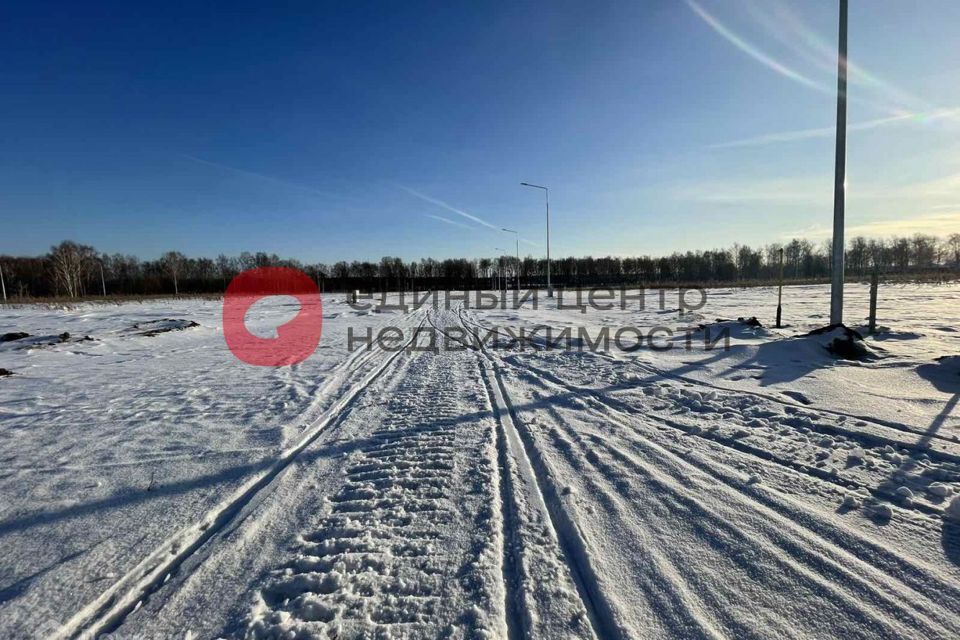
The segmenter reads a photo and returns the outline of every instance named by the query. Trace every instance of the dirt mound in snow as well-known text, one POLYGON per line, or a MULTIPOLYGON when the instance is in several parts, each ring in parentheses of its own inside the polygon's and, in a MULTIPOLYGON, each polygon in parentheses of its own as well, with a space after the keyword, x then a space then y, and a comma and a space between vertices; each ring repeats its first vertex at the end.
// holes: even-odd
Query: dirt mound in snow
POLYGON ((2 368, 0 368, 0 377, 10 376, 14 374, 10 371, 6 369, 2 368))
POLYGON ((18 337, 0 340, 0 343, 14 343, 10 345, 10 349, 20 349, 41 348, 68 342, 78 342, 93 341, 94 339, 89 336, 85 336, 78 338, 74 338, 67 332, 52 335, 32 336, 22 332, 18 332, 13 334, 4 334, 3 338, 13 335, 18 337))
POLYGON ((807 333, 804 337, 817 339, 835 357, 847 360, 864 361, 878 360, 879 356, 864 340, 860 333, 840 323, 820 328, 807 333))
POLYGON ((133 329, 137 335, 152 337, 164 333, 172 331, 181 331, 186 329, 200 326, 198 322, 182 319, 175 319, 165 318, 160 320, 148 321, 134 324, 133 329))
POLYGON ((9 332, 11 333, 6 333, 0 336, 0 342, 9 342, 18 340, 29 337, 29 334, 25 332, 9 332))
POLYGON ((731 338, 744 338, 749 339, 763 337, 770 335, 759 320, 755 317, 744 318, 739 316, 736 320, 717 318, 713 323, 703 323, 698 325, 698 331, 703 332, 709 330, 712 335, 718 335, 720 330, 728 330, 731 338))

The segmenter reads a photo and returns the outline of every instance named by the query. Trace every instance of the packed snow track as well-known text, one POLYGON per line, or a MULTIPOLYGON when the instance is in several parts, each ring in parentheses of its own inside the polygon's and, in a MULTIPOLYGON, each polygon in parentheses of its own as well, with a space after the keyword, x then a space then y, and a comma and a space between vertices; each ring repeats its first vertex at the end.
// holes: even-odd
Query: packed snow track
MULTIPOLYGON (((0 428, 21 444, 0 448, 10 469, 0 481, 13 500, 0 511, 0 540, 8 550, 0 572, 0 636, 7 638, 173 638, 316 639, 345 638, 826 638, 960 638, 960 457, 954 393, 940 370, 895 354, 874 367, 850 367, 849 377, 931 375, 939 391, 914 404, 906 392, 885 410, 874 401, 841 405, 818 393, 816 376, 833 377, 842 365, 829 364, 774 384, 746 376, 765 350, 788 343, 762 333, 757 351, 663 356, 533 348, 498 329, 510 314, 461 306, 364 315, 330 304, 330 332, 342 339, 347 326, 399 327, 404 339, 390 349, 375 340, 321 350, 315 362, 267 372, 248 369, 202 401, 230 417, 197 431, 171 430, 178 447, 159 453, 125 448, 156 434, 136 427, 135 414, 153 424, 196 421, 198 402, 164 404, 155 417, 132 380, 121 383, 135 412, 126 419, 118 406, 98 436, 127 457, 98 465, 96 438, 75 426, 96 416, 94 403, 80 404, 69 418, 50 405, 46 410, 59 435, 45 433, 40 413, 8 386, 0 428), (249 389, 254 384, 286 399, 257 411, 249 408, 270 398, 249 389), (31 461, 20 450, 29 445, 38 456, 31 461)), ((38 379, 68 356, 95 378, 98 356, 132 372, 160 340, 196 385, 213 385, 206 373, 223 366, 223 351, 204 351, 215 337, 199 308, 197 326, 146 338, 121 328, 99 341, 5 350, 22 372, 33 361, 38 379)), ((549 309, 542 320, 557 323, 560 310, 549 309)))

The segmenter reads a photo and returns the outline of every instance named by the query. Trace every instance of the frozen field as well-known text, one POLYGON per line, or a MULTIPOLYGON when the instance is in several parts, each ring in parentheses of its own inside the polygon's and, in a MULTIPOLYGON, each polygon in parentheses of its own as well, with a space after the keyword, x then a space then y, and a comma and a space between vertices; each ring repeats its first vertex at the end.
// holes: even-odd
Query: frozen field
MULTIPOLYGON (((183 300, 57 308, 0 306, 0 333, 29 333, 0 347, 0 424, 0 638, 40 638, 432 638, 957 638, 960 630, 960 285, 882 286, 878 335, 866 339, 863 361, 838 360, 824 347, 835 335, 803 336, 828 322, 829 290, 819 285, 784 289, 784 329, 773 329, 775 289, 711 289, 703 308, 679 315, 676 292, 598 309, 540 297, 538 308, 476 309, 474 304, 376 312, 355 310, 340 296, 325 296, 323 338, 314 356, 290 368, 251 367, 236 360, 224 344, 219 300, 183 300), (396 326, 420 349, 396 349, 349 340, 396 326), (635 350, 619 348, 612 338, 623 327, 659 328, 654 342, 635 350), (720 319, 731 338, 708 349, 698 326, 720 319), (611 348, 592 351, 588 341, 609 331, 611 348), (552 347, 538 326, 549 326, 560 338, 552 347), (531 332, 524 343, 509 339, 522 328, 531 332), (763 328, 734 321, 756 315, 763 328)), ((247 326, 265 336, 297 312, 280 298, 253 307, 247 326)), ((845 319, 855 329, 866 322, 867 287, 849 285, 845 319)))

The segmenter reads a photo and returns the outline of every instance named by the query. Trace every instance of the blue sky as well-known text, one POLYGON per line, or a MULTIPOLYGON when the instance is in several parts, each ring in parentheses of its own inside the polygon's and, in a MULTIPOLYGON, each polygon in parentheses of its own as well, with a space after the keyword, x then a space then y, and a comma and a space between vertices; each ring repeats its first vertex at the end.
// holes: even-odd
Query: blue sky
MULTIPOLYGON (((513 241, 497 227, 519 228, 525 255, 545 252, 543 193, 520 187, 522 180, 551 186, 554 254, 637 254, 780 241, 795 234, 825 240, 831 225, 837 0, 649 0, 641 2, 246 3, 24 2, 8 4, 0 25, 0 217, 0 253, 37 255, 65 237, 150 259, 171 248, 195 256, 263 250, 314 262, 397 255, 407 258, 491 255, 513 241)), ((851 61, 848 236, 960 232, 960 4, 954 0, 851 0, 850 16, 851 61)))

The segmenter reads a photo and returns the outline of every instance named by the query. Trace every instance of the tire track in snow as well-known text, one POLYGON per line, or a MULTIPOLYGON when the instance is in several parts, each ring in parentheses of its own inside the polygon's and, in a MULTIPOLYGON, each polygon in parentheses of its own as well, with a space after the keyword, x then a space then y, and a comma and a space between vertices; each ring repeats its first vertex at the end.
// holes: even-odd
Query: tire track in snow
MULTIPOLYGON (((137 610, 148 597, 161 588, 176 570, 219 532, 225 528, 256 498, 311 444, 352 405, 363 391, 386 371, 409 345, 409 340, 402 348, 387 356, 383 362, 347 390, 306 429, 297 443, 283 452, 270 468, 245 483, 228 498, 209 511, 205 517, 172 536, 118 580, 97 598, 78 611, 59 629, 53 638, 94 638, 103 633, 108 633, 120 626, 129 614, 137 610)), ((417 328, 424 325, 422 319, 417 328)))
MULTIPOLYGON (((708 606, 717 606, 718 600, 710 590, 695 591, 687 585, 677 564, 653 542, 653 537, 636 523, 651 517, 650 513, 637 513, 623 496, 629 497, 629 482, 624 479, 615 480, 598 464, 599 459, 595 453, 583 448, 577 456, 572 455, 574 445, 568 437, 576 439, 576 435, 568 432, 563 435, 552 433, 553 445, 569 456, 568 463, 577 472, 582 483, 589 488, 590 509, 600 506, 604 511, 604 525, 617 529, 616 545, 607 545, 602 556, 605 562, 626 567, 631 578, 638 583, 639 595, 649 603, 646 613, 637 606, 641 599, 631 600, 633 614, 640 614, 645 633, 653 635, 654 630, 684 637, 711 638, 725 637, 718 630, 721 626, 734 637, 750 637, 750 629, 725 608, 709 610, 708 606)), ((783 635, 783 627, 769 630, 772 636, 783 635)))
MULTIPOLYGON (((647 456, 654 455, 657 463, 644 464, 623 449, 610 444, 605 436, 591 436, 590 446, 607 452, 608 457, 620 461, 620 470, 607 465, 583 443, 582 435, 565 423, 552 406, 555 422, 563 426, 565 436, 562 442, 555 441, 557 451, 570 451, 574 442, 579 442, 579 456, 569 459, 582 477, 595 484, 594 477, 604 478, 613 488, 605 491, 606 500, 614 500, 624 487, 615 485, 611 478, 647 477, 655 489, 641 495, 670 495, 680 502, 665 505, 668 510, 679 505, 698 514, 697 518, 711 524, 710 532, 725 531, 725 536, 747 546, 762 539, 773 544, 768 553, 782 568, 817 588, 834 594, 834 601, 843 600, 854 612, 859 602, 869 602, 874 611, 868 613, 875 621, 895 627, 899 622, 883 619, 881 611, 899 611, 898 617, 934 635, 956 633, 959 626, 955 615, 940 611, 939 596, 950 594, 956 609, 960 590, 938 579, 933 571, 901 559, 883 547, 852 533, 832 531, 830 525, 807 513, 799 503, 777 499, 776 494, 756 488, 744 489, 742 479, 731 480, 732 473, 717 473, 717 464, 704 459, 696 466, 645 437, 627 424, 638 421, 634 414, 625 415, 611 407, 598 413, 601 418, 641 437, 623 439, 647 456), (696 494, 685 489, 683 479, 705 472, 721 482, 722 495, 742 507, 727 511, 725 516, 718 516, 715 507, 705 505, 696 494), (743 538, 743 532, 728 522, 743 520, 745 513, 755 514, 750 519, 762 534, 755 538, 743 538), (781 556, 793 558, 802 565, 798 575, 796 565, 782 563, 781 556), (589 462, 597 474, 582 466, 584 461, 589 462), (889 583, 894 576, 899 584, 892 588, 889 583), (675 477, 671 480, 664 469, 670 469, 675 477), (825 531, 834 535, 820 537, 825 531)), ((638 513, 641 522, 646 513, 638 513)), ((910 634, 902 628, 899 633, 910 634)))
MULTIPOLYGON (((566 427, 563 436, 553 435, 557 448, 577 451, 571 462, 589 483, 600 489, 608 506, 628 528, 629 521, 622 512, 635 510, 638 519, 649 520, 652 509, 643 509, 633 502, 620 499, 620 495, 655 495, 661 506, 671 510, 682 505, 695 520, 702 544, 717 545, 708 538, 722 539, 725 558, 734 558, 745 549, 751 552, 749 563, 763 563, 765 572, 775 567, 776 578, 762 577, 772 586, 787 579, 792 589, 825 596, 831 608, 841 609, 844 618, 857 619, 869 629, 881 628, 887 637, 903 637, 920 629, 922 633, 938 635, 950 626, 942 615, 936 615, 936 605, 926 597, 904 597, 905 591, 894 591, 888 588, 883 577, 875 574, 866 576, 847 568, 848 558, 817 546, 821 542, 802 535, 796 538, 793 525, 763 513, 755 515, 741 508, 739 499, 731 507, 715 500, 706 501, 695 491, 684 489, 684 482, 660 472, 661 466, 645 464, 599 437, 591 438, 588 446, 575 430, 566 427), (939 620, 940 628, 924 619, 924 615, 932 611, 939 620), (636 487, 638 477, 643 479, 644 491, 636 487), (608 487, 600 488, 595 478, 601 478, 608 487), (883 614, 897 611, 895 618, 883 614), (912 610, 902 606, 907 599, 912 610)), ((717 590, 716 583, 697 581, 697 574, 684 574, 678 563, 665 560, 662 553, 655 549, 650 552, 658 572, 675 576, 678 592, 695 593, 711 598, 717 590), (686 578, 692 582, 693 589, 683 588, 686 578)), ((740 626, 744 622, 732 616, 721 601, 714 601, 711 613, 721 618, 730 633, 739 637, 752 635, 755 630, 740 626)), ((725 580, 735 581, 737 572, 749 572, 749 564, 723 573, 725 580)), ((789 636, 791 620, 785 620, 774 636, 789 636)), ((766 624, 776 624, 777 620, 769 619, 766 624)))
POLYGON ((567 637, 596 638, 594 620, 579 594, 573 571, 566 559, 535 473, 520 441, 505 402, 495 382, 493 365, 486 356, 484 343, 466 324, 461 307, 457 307, 455 316, 451 317, 449 310, 443 315, 450 324, 445 326, 428 317, 431 326, 449 340, 476 354, 475 359, 483 381, 489 405, 496 419, 497 470, 500 501, 499 507, 502 543, 501 570, 505 596, 504 610, 508 638, 567 637), (463 330, 466 336, 455 336, 451 332, 452 327, 463 330))
MULTIPOLYGON (((678 374, 660 368, 647 362, 635 361, 637 366, 656 376, 679 381, 694 386, 734 394, 748 395, 783 406, 792 407, 859 421, 919 438, 930 438, 932 447, 936 445, 943 449, 942 454, 952 461, 960 462, 960 449, 952 438, 936 433, 927 433, 910 428, 894 421, 844 412, 824 407, 815 407, 799 402, 792 402, 773 395, 751 390, 733 389, 720 385, 678 374)), ((898 446, 926 451, 930 449, 913 447, 906 443, 880 436, 873 439, 886 443, 892 443, 898 446)), ((857 434, 848 430, 843 430, 844 435, 857 434)))
MULTIPOLYGON (((822 427, 838 435, 860 440, 868 445, 890 445, 916 452, 938 455, 945 460, 960 464, 960 446, 952 438, 936 433, 918 431, 896 422, 873 417, 849 413, 823 407, 814 407, 798 402, 792 402, 781 397, 752 390, 733 389, 659 368, 649 362, 637 360, 632 364, 655 376, 682 382, 688 385, 728 394, 751 396, 783 407, 863 422, 870 430, 866 432, 855 430, 839 425, 822 424, 822 427), (902 440, 905 435, 929 440, 922 445, 902 440), (886 435, 884 431, 898 433, 886 435)), ((477 331, 471 331, 476 340, 480 342, 478 331, 491 331, 491 329, 461 313, 462 323, 475 327, 477 331)), ((621 361, 603 352, 590 352, 605 361, 623 365, 621 361)), ((536 369, 536 367, 527 363, 524 367, 536 369)), ((538 369, 543 375, 548 372, 538 369)))
POLYGON ((497 360, 487 351, 478 335, 468 327, 459 309, 456 317, 461 326, 468 334, 473 335, 479 347, 478 352, 486 363, 490 373, 491 383, 488 387, 492 395, 491 400, 498 409, 507 440, 515 442, 515 447, 511 454, 529 465, 530 473, 528 487, 536 492, 537 500, 543 504, 550 526, 560 545, 582 605, 588 617, 593 634, 599 638, 629 638, 630 634, 605 598, 601 586, 601 579, 590 562, 590 550, 578 525, 563 506, 560 493, 552 479, 552 474, 546 461, 540 456, 530 435, 520 424, 514 407, 500 373, 497 360))
MULTIPOLYGON (((326 373, 325 379, 321 385, 313 394, 313 399, 299 417, 301 424, 301 428, 308 428, 311 423, 318 418, 312 417, 318 410, 322 413, 325 409, 322 405, 326 399, 339 392, 345 387, 350 388, 354 380, 363 377, 366 366, 390 355, 377 341, 365 349, 359 348, 350 353, 345 360, 326 373)), ((299 363, 289 368, 301 367, 299 363)), ((288 372, 288 376, 292 383, 292 378, 288 372)))
MULTIPOLYGON (((799 514, 804 526, 799 528, 790 518, 803 506, 788 499, 789 506, 779 505, 780 509, 763 502, 758 521, 766 526, 766 520, 771 520, 792 533, 800 532, 800 542, 795 542, 788 536, 778 538, 783 546, 772 553, 775 558, 784 553, 803 563, 800 576, 816 589, 825 590, 844 602, 850 611, 861 611, 888 633, 899 626, 899 622, 884 617, 884 612, 897 611, 915 630, 919 628, 938 636, 957 632, 955 616, 939 610, 937 594, 949 594, 953 597, 954 587, 936 578, 935 572, 898 557, 876 543, 862 539, 851 532, 844 532, 823 538, 819 537, 829 525, 806 513, 799 514), (890 590, 886 572, 891 571, 903 581, 890 590), (862 543, 864 549, 832 548, 839 540, 856 547, 862 543), (851 592, 841 591, 839 585, 850 586, 851 592), (881 558, 877 567, 870 561, 877 556, 881 558), (861 598, 871 603, 868 607, 861 607, 861 598), (768 506, 771 511, 761 511, 768 506)), ((624 405, 621 401, 608 402, 602 393, 563 383, 549 390, 552 394, 558 391, 578 397, 587 391, 597 403, 630 421, 637 420, 636 414, 609 405, 624 405)), ((750 495, 744 495, 742 476, 732 481, 729 475, 715 477, 746 499, 743 504, 750 505, 750 495)), ((623 455, 618 449, 598 438, 596 447, 607 450, 610 456, 623 455)), ((718 527, 737 521, 740 513, 733 511, 725 519, 713 520, 718 527)), ((594 484, 595 469, 580 467, 579 476, 594 484)), ((620 485, 601 490, 608 501, 617 498, 620 485)), ((597 455, 581 449, 581 458, 598 460, 597 455)), ((727 529, 727 536, 743 535, 735 529, 727 529)), ((900 626, 900 632, 892 631, 893 635, 903 635, 906 629, 900 626)), ((687 463, 687 473, 695 472, 696 468, 687 463)), ((642 467, 635 466, 631 470, 635 476, 642 467)), ((751 540, 740 537, 741 544, 749 544, 751 540)), ((711 511, 701 505, 704 514, 711 511)), ((637 513, 640 520, 647 514, 637 513)), ((601 473, 600 478, 611 475, 601 473)), ((677 428, 675 424, 662 423, 677 428)), ((658 491, 665 491, 663 484, 658 491)), ((707 471, 716 472, 708 466, 707 471)))
POLYGON ((579 594, 574 571, 567 560, 534 471, 494 379, 495 374, 489 362, 478 361, 490 403, 497 420, 497 459, 500 485, 503 540, 502 572, 505 590, 508 638, 561 636, 595 638, 597 623, 579 594))
POLYGON ((524 607, 520 606, 519 598, 528 596, 522 587, 525 570, 522 554, 523 547, 520 535, 520 509, 517 496, 519 489, 514 478, 515 470, 514 458, 509 451, 502 417, 493 395, 488 371, 481 365, 481 372, 486 393, 497 422, 495 437, 496 444, 497 468, 496 476, 499 502, 501 546, 501 575, 504 587, 504 614, 508 640, 517 640, 523 636, 523 630, 531 628, 533 622, 530 617, 531 603, 526 602, 524 607))
MULTIPOLYGON (((663 425, 684 433, 751 456, 765 462, 772 462, 781 466, 842 488, 865 491, 877 499, 896 502, 901 499, 896 493, 896 488, 883 485, 870 485, 848 476, 842 477, 832 474, 829 469, 824 469, 793 459, 782 457, 776 450, 759 447, 737 437, 720 436, 659 414, 660 413, 645 406, 642 415, 663 425)), ((627 402, 596 389, 572 385, 562 380, 559 376, 540 367, 526 362, 512 366, 527 371, 530 379, 540 382, 547 381, 567 393, 583 396, 625 416, 636 416, 641 411, 627 402)), ((865 447, 877 446, 891 443, 920 455, 925 454, 933 464, 956 464, 955 457, 937 450, 915 447, 899 441, 893 441, 829 424, 818 423, 811 429, 847 438, 865 447)), ((943 508, 917 500, 911 504, 914 509, 938 517, 943 514, 943 508)), ((820 410, 801 409, 813 413, 820 410)), ((789 407, 794 407, 789 403, 782 403, 789 407)), ((624 391, 630 390, 623 386, 624 391)))
MULTIPOLYGON (((621 427, 629 430, 637 436, 643 436, 629 425, 653 423, 696 437, 702 437, 702 434, 695 434, 688 426, 666 418, 655 413, 641 413, 624 401, 608 397, 594 390, 586 390, 587 398, 593 403, 592 410, 605 417, 610 418, 621 427)), ((800 473, 810 475, 816 480, 821 480, 844 487, 845 483, 831 477, 824 478, 819 474, 809 474, 807 469, 800 467, 789 461, 783 461, 771 452, 758 450, 752 447, 733 446, 738 443, 712 438, 703 438, 706 442, 728 449, 734 455, 738 453, 749 455, 759 463, 768 466, 775 463, 789 473, 800 473)), ((585 389, 565 382, 558 377, 535 367, 513 365, 515 369, 525 369, 537 371, 529 378, 551 391, 560 390, 568 394, 583 394, 585 389)), ((914 503, 913 506, 938 517, 942 515, 942 509, 914 503)), ((878 495, 886 497, 884 492, 864 487, 851 480, 850 485, 866 489, 878 495)), ((887 551, 879 546, 874 546, 874 553, 884 555, 887 551)), ((742 482, 732 482, 735 488, 741 488, 742 482)), ((960 596, 960 586, 955 592, 960 596)))
POLYGON ((502 636, 507 632, 497 604, 503 600, 497 573, 500 540, 497 534, 497 488, 492 429, 478 372, 471 370, 472 356, 420 353, 387 397, 381 421, 369 440, 347 464, 341 489, 331 497, 318 527, 300 536, 292 560, 274 571, 262 589, 247 630, 247 638, 304 637, 437 637, 449 632, 456 638, 464 631, 502 636))
POLYGON ((602 623, 598 621, 591 602, 584 597, 587 588, 570 559, 571 545, 562 539, 553 521, 544 491, 540 488, 537 474, 521 440, 504 388, 498 384, 496 367, 481 338, 470 326, 461 306, 456 309, 456 316, 447 320, 467 333, 467 338, 456 337, 431 319, 432 326, 452 340, 475 352, 490 404, 497 420, 498 471, 500 476, 502 525, 504 542, 503 571, 507 602, 506 612, 510 637, 572 637, 595 638, 602 623))

